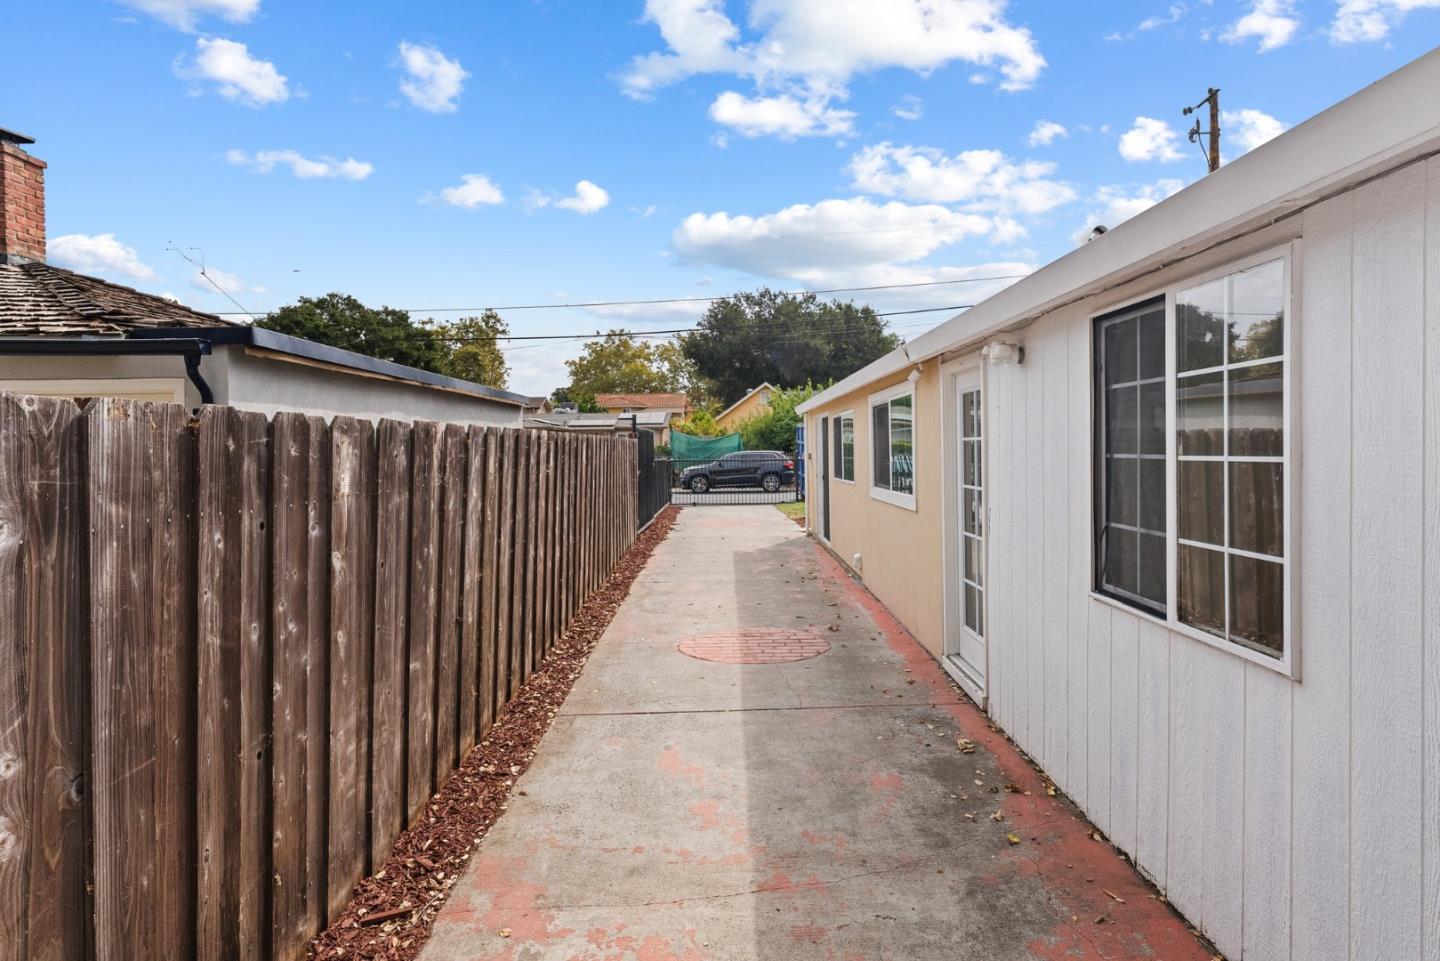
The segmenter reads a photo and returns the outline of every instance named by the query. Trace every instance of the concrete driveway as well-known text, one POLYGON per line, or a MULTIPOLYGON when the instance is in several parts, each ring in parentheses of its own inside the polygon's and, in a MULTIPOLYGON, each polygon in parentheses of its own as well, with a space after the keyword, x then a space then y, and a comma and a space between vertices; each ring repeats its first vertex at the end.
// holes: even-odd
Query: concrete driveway
POLYGON ((932 660, 835 561, 771 506, 688 508, 655 554, 589 662, 503 816, 483 842, 436 922, 422 961, 727 961, 731 959, 949 961, 1047 958, 1203 961, 1211 955, 1063 798, 1049 796, 1045 782, 944 677, 932 660))

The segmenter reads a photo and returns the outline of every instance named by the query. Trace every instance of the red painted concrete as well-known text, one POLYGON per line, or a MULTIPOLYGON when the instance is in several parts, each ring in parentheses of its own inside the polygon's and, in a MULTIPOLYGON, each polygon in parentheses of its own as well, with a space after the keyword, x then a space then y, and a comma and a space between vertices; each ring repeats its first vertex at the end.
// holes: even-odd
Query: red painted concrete
POLYGON ((776 628, 748 628, 693 636, 682 641, 677 647, 680 652, 699 660, 731 664, 761 664, 790 662, 809 659, 827 653, 830 648, 829 642, 814 632, 776 628))
POLYGON ((1187 922, 1142 878, 1116 847, 1096 838, 1098 832, 1063 795, 1050 796, 1051 783, 969 698, 956 702, 956 687, 933 657, 894 616, 822 546, 812 543, 824 573, 844 585, 845 597, 868 614, 890 647, 903 658, 912 678, 931 692, 934 706, 947 712, 964 737, 989 751, 1014 790, 1003 793, 1000 807, 1011 831, 1021 839, 1007 854, 1003 869, 1018 876, 1037 876, 1070 913, 1070 919, 1057 925, 1049 937, 1026 944, 1035 958, 1071 961, 1101 961, 1118 958, 1154 957, 1159 961, 1209 961, 1218 956, 1199 941, 1187 922))

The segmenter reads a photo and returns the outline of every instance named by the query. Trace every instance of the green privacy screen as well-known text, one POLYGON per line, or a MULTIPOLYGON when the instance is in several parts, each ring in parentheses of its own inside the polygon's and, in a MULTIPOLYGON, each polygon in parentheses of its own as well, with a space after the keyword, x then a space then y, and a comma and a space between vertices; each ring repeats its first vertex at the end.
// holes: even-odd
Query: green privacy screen
POLYGON ((725 454, 742 450, 741 434, 733 433, 713 438, 695 437, 676 431, 671 431, 671 457, 677 461, 707 462, 717 459, 725 454))

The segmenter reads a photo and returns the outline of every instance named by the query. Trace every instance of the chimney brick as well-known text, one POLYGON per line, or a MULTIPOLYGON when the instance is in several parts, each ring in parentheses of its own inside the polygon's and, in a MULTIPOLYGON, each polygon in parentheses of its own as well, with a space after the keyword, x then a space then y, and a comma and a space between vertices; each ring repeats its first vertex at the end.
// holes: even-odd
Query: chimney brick
POLYGON ((44 261, 46 256, 44 182, 45 162, 32 156, 11 142, 0 143, 0 262, 44 261))

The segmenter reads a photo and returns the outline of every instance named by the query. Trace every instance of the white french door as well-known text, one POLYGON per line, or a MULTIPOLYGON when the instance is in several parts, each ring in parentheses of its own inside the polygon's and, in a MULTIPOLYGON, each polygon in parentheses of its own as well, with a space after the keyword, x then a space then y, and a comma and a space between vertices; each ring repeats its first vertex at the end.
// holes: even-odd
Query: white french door
POLYGON ((953 668, 958 668, 964 678, 983 691, 986 671, 985 576, 985 496, 983 478, 983 407, 979 369, 954 375, 952 397, 954 413, 954 502, 952 542, 955 546, 948 589, 954 602, 950 605, 953 618, 946 631, 946 655, 953 668))

